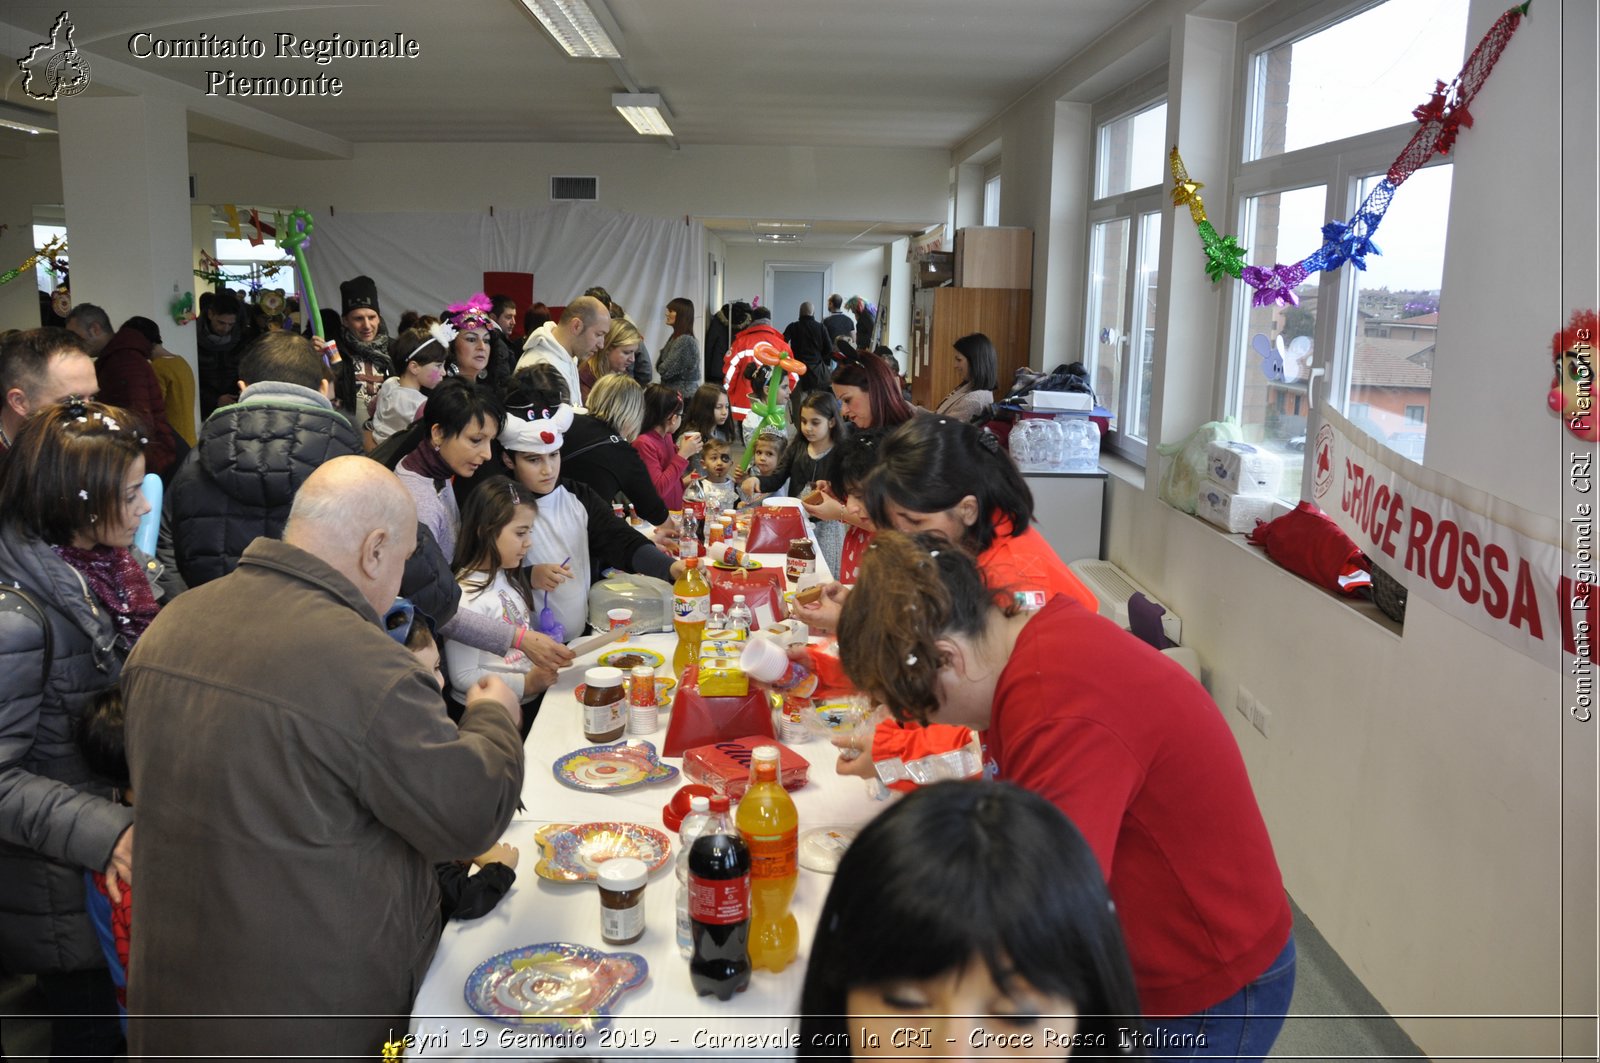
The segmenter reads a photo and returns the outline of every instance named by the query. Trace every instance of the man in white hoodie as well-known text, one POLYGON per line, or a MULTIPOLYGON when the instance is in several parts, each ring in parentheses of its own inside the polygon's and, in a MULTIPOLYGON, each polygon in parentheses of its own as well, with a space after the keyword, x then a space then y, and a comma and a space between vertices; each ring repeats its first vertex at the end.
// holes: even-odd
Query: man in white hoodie
POLYGON ((541 362, 553 365, 561 372, 567 383, 569 400, 576 402, 580 399, 579 361, 600 349, 611 324, 611 318, 605 305, 595 297, 583 296, 573 300, 565 309, 559 321, 549 321, 527 337, 517 369, 541 362))

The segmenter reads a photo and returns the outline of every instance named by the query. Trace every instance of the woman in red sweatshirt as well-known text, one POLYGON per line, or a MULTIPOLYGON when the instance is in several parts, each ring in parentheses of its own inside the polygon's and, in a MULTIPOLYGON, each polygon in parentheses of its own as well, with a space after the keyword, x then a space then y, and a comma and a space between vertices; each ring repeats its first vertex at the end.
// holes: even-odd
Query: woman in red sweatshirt
POLYGON ((1124 930, 1143 1009, 1151 1022, 1144 1047, 1152 1058, 1262 1059, 1279 1033, 1292 994, 1295 964, 1290 911, 1268 834, 1230 729, 1205 690, 1179 666, 1063 593, 1032 613, 995 599, 973 559, 941 537, 882 532, 868 553, 855 589, 844 602, 839 631, 842 664, 855 685, 904 719, 963 725, 982 731, 992 773, 1052 800, 1075 823, 1096 855, 1124 930))

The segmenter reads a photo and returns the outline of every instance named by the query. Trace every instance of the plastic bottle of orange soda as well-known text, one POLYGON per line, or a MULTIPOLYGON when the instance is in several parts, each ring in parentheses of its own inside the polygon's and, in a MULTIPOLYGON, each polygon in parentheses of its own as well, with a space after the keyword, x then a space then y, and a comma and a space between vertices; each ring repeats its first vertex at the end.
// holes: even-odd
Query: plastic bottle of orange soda
POLYGON ((778 781, 779 753, 775 746, 761 746, 752 751, 752 784, 738 804, 736 823, 750 849, 752 911, 748 950, 753 967, 779 972, 795 960, 798 948, 798 928, 795 916, 788 910, 794 894, 798 867, 798 817, 794 802, 778 781))
POLYGON ((684 558, 685 572, 674 584, 674 626, 678 640, 673 662, 673 674, 681 680, 686 666, 698 663, 699 651, 709 613, 710 599, 710 588, 698 570, 700 558, 684 558))

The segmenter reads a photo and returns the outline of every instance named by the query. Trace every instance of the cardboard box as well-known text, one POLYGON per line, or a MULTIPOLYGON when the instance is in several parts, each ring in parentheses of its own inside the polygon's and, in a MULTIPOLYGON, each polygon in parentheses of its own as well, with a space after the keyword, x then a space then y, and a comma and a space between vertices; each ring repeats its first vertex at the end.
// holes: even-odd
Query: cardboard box
POLYGON ((1036 390, 1028 394, 1028 407, 1036 411, 1065 412, 1091 412, 1094 405, 1093 395, 1083 392, 1060 392, 1036 390))
POLYGON ((1263 495, 1274 498, 1278 493, 1283 471, 1282 459, 1277 455, 1248 443, 1226 441, 1209 443, 1207 455, 1207 469, 1209 478, 1216 484, 1231 492, 1241 495, 1263 495))
POLYGON ((708 785, 736 802, 749 787, 749 775, 753 752, 758 745, 773 745, 779 750, 779 781, 785 790, 795 791, 807 784, 809 764, 805 758, 780 742, 768 737, 753 736, 687 749, 683 755, 683 777, 691 782, 708 785))
POLYGON ((1257 520, 1268 520, 1275 500, 1272 496, 1236 494, 1216 483, 1207 483, 1200 488, 1196 501, 1196 515, 1231 533, 1247 533, 1255 528, 1257 520))

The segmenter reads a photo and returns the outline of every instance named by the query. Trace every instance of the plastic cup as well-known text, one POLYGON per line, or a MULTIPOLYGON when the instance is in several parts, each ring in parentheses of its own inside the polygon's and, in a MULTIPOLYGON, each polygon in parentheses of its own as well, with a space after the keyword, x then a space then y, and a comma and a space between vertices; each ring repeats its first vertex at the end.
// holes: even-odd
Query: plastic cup
POLYGON ((763 683, 770 683, 781 679, 788 671, 790 662, 784 649, 777 641, 763 636, 752 638, 747 642, 741 656, 741 667, 749 677, 763 683))
MULTIPOLYGON (((615 608, 608 611, 609 628, 614 630, 620 627, 625 627, 631 624, 633 616, 632 610, 627 608, 615 608)), ((616 640, 620 643, 628 641, 629 636, 625 635, 616 640)))

